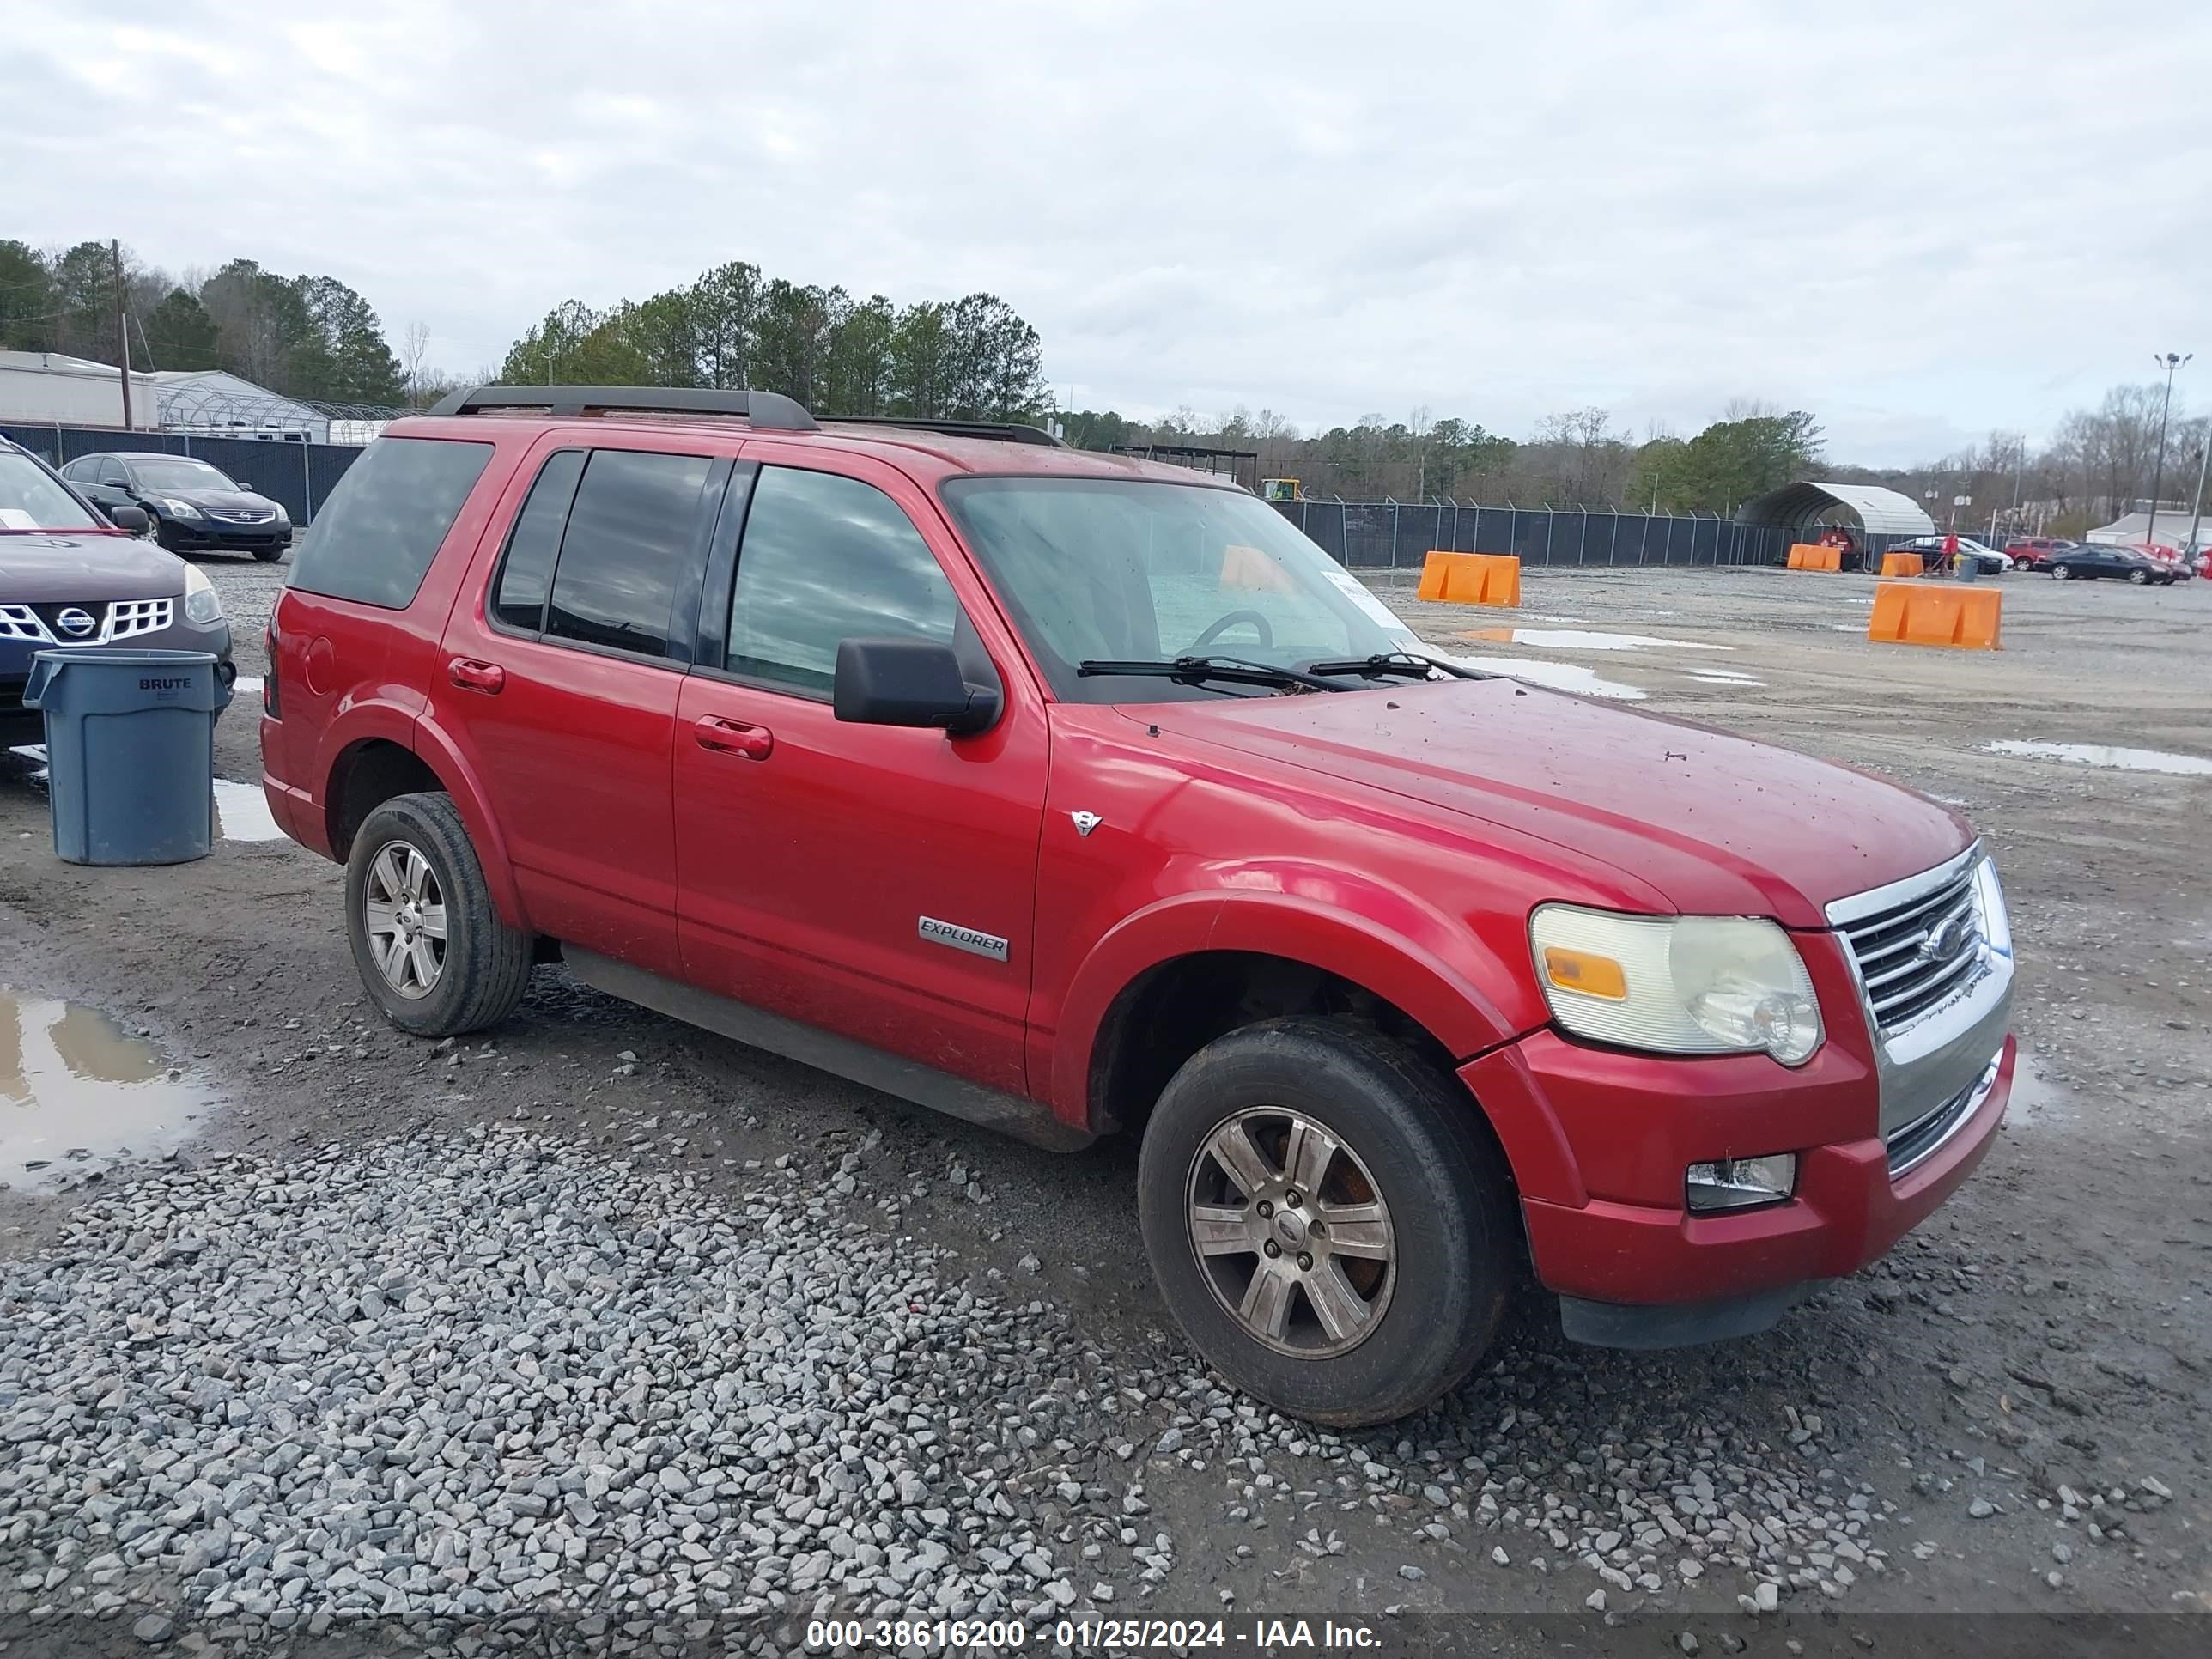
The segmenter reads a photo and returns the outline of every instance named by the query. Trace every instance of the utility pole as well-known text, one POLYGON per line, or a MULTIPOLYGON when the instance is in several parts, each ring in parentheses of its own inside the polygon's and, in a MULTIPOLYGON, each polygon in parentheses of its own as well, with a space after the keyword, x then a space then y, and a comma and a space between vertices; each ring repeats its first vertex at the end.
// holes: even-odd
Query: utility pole
POLYGON ((2184 550, 2185 558, 2194 559, 2197 551, 2203 514, 2203 501, 2207 480, 2207 462, 2212 460, 2212 420, 2207 420, 2200 436, 2200 468, 2195 496, 2189 545, 2184 550))
POLYGON ((2193 354, 2168 353, 2154 355, 2154 362, 2166 371, 2166 382, 2145 538, 2146 544, 2154 543, 2155 520, 2162 481, 2162 467, 2166 439, 2173 378, 2178 368, 2193 357, 2193 354))
POLYGON ((129 360, 128 323, 123 270, 119 251, 119 240, 112 239, 111 246, 115 304, 118 316, 120 351, 120 386, 123 402, 123 425, 126 430, 135 430, 129 360))

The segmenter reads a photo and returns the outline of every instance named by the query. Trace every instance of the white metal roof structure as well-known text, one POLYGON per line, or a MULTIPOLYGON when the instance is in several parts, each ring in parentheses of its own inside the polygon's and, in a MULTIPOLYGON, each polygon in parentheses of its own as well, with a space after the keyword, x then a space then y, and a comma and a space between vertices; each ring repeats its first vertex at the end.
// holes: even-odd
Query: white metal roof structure
POLYGON ((1746 501, 1735 514, 1737 522, 1791 528, 1854 520, 1868 534, 1911 537, 1934 533, 1937 528, 1927 513, 1909 497, 1885 488, 1866 484, 1799 481, 1746 501))
MULTIPOLYGON (((2180 547, 2188 541, 2192 526, 2197 526, 2200 545, 2212 541, 2212 512, 2200 517, 2188 506, 2160 504, 2155 518, 2155 539, 2162 544, 2180 547)), ((2085 539, 2090 543, 2124 544, 2142 544, 2153 539, 2152 519, 2148 512, 2136 512, 2085 532, 2085 539)))

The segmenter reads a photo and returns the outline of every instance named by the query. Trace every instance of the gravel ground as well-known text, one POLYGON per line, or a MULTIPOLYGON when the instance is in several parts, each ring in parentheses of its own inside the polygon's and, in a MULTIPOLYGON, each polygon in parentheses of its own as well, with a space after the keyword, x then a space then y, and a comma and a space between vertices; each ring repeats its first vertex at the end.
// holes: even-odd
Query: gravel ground
MULTIPOLYGON (((485 1042, 418 1044, 371 1019, 343 952, 335 871, 283 843, 228 844, 203 864, 167 872, 76 871, 46 854, 36 790, 0 774, 0 957, 13 983, 107 1007, 150 1032, 224 1104, 215 1129, 155 1166, 88 1167, 58 1200, 0 1192, 0 1630, 19 1651, 240 1650, 286 1636, 610 1646, 676 1639, 781 1652, 822 1613, 1354 1616, 1409 1633, 1455 1612, 1577 1614, 1585 1642, 1804 1644, 1926 1611, 2212 1612, 2207 1527, 2206 1115, 2212 911, 2185 846, 2212 785, 1989 756, 1993 738, 2064 738, 2205 751, 2212 594, 2008 586, 2008 653, 1875 652, 1844 633, 1867 585, 1753 573, 1530 574, 1517 629, 1623 629, 1727 653, 1486 641, 1452 647, 1588 667, 1675 712, 1881 769, 1967 806, 2000 852, 2023 942, 2022 1030, 2038 1068, 1984 1170, 1900 1250, 1750 1343, 1652 1357, 1565 1346, 1533 1299, 1486 1370, 1437 1409, 1386 1432, 1333 1436, 1280 1418, 1217 1387, 1164 1325, 1134 1237, 1131 1148, 1058 1159, 639 1012, 544 972, 520 1017, 485 1042)), ((281 572, 216 565, 249 673, 281 572)), ((1493 617, 1407 603, 1417 627, 1443 642, 1493 617)), ((218 743, 226 775, 253 776, 251 721, 226 720, 218 743)), ((1514 1626, 1494 1645, 1538 1652, 1552 1639, 1514 1626)))

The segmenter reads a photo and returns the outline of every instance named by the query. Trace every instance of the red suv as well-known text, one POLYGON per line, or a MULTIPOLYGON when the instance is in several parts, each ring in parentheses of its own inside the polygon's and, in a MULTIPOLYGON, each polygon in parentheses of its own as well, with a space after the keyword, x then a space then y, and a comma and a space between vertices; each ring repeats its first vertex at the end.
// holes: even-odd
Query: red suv
POLYGON ((1030 428, 825 421, 764 393, 522 387, 479 389, 392 427, 351 470, 313 524, 271 622, 262 734, 269 801, 292 836, 347 866, 346 919, 362 981, 389 1019, 425 1036, 480 1029, 514 1009, 533 963, 552 960, 611 994, 910 1099, 1066 1149, 1115 1131, 1142 1137, 1135 1215, 1165 1302, 1206 1359, 1266 1401, 1332 1425, 1376 1423, 1421 1407, 1468 1374, 1522 1271, 1558 1295, 1569 1335, 1646 1347, 1762 1330, 1811 1285, 1876 1258, 1962 1182, 1996 1134, 2011 1087, 2012 939, 1992 862, 1960 818, 1907 791, 1794 753, 1487 677, 1431 657, 1401 620, 1264 502, 1226 483, 1161 464, 1070 449, 1030 428))

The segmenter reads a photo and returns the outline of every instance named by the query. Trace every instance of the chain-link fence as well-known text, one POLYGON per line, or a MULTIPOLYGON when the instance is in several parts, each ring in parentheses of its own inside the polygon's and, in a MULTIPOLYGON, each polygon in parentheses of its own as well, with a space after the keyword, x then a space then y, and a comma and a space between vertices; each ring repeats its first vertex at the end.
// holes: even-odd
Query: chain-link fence
POLYGON ((1796 534, 1778 527, 1748 526, 1716 517, 1643 514, 1599 510, 1435 504, 1292 501, 1273 505, 1340 562, 1354 568, 1419 567, 1431 550, 1513 555, 1529 566, 1739 565, 1778 562, 1796 534))
POLYGON ((162 453, 191 456, 204 460, 249 489, 282 503, 295 525, 306 526, 362 449, 349 446, 180 433, 140 432, 46 424, 0 423, 0 434, 58 466, 85 455, 117 453, 162 453))

